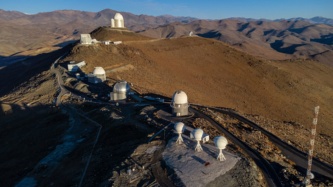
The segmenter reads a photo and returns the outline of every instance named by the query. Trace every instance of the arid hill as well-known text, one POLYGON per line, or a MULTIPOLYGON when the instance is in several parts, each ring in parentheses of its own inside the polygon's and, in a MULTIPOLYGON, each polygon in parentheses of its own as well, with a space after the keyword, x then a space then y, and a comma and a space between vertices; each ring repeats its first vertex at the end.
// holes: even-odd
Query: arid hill
MULTIPOLYGON (((133 84, 132 88, 141 93, 151 93, 171 97, 175 90, 184 90, 188 95, 190 102, 205 105, 232 108, 256 122, 285 141, 304 151, 307 149, 314 106, 321 106, 319 117, 315 156, 329 163, 333 163, 332 144, 333 140, 332 121, 333 98, 332 67, 309 60, 294 60, 274 61, 252 56, 236 49, 232 46, 223 42, 196 36, 167 39, 153 39, 124 29, 116 30, 105 27, 100 27, 92 32, 93 37, 103 40, 124 41, 118 45, 95 44, 91 45, 72 45, 53 52, 37 55, 0 69, 0 88, 1 141, 5 144, 1 150, 2 168, 9 170, 1 175, 6 186, 11 186, 32 178, 33 184, 62 186, 77 185, 81 178, 86 163, 90 163, 84 183, 97 185, 109 180, 113 169, 123 165, 132 154, 137 154, 137 146, 146 145, 148 133, 144 134, 133 126, 132 130, 128 131, 129 123, 133 123, 137 109, 131 105, 122 105, 118 107, 126 106, 132 110, 123 110, 123 119, 118 116, 119 108, 110 108, 82 103, 73 97, 63 95, 63 101, 76 108, 67 107, 60 109, 54 106, 55 100, 60 91, 58 81, 51 68, 52 63, 61 56, 67 54, 61 63, 65 63, 70 60, 85 60, 88 64, 81 69, 88 74, 97 66, 102 66, 106 70, 109 84, 117 80, 126 80, 133 84), (72 145, 76 144, 76 148, 72 151, 62 153, 58 165, 46 164, 42 161, 49 156, 58 156, 56 150, 66 144, 72 145), (87 114, 103 125, 102 130, 83 115, 87 114), (94 151, 95 136, 101 131, 101 136, 94 151), (118 133, 126 131, 126 137, 118 133), (91 164, 87 159, 92 154, 91 164), (135 147, 132 139, 136 139, 135 147), (81 115, 78 111, 86 112, 81 115), (116 128, 112 127, 116 123, 116 128)), ((83 83, 77 80, 64 70, 65 64, 56 67, 63 73, 59 77, 64 81, 66 88, 71 85, 76 89, 83 83)), ((247 124, 233 123, 227 125, 232 128, 245 127, 237 134, 248 140, 247 124)), ((108 93, 112 88, 106 84, 89 85, 89 89, 94 87, 108 93)), ((256 137, 258 141, 266 141, 257 130, 252 136, 260 135, 256 137)), ((198 125, 206 125, 200 119, 198 125)), ((146 158, 148 154, 142 154, 142 158, 146 158)), ((278 152, 275 156, 282 156, 278 152)), ((299 172, 292 175, 301 175, 299 172)), ((150 115, 156 116, 155 112, 150 115)))
MULTIPOLYGON (((332 26, 332 19, 316 17, 310 19, 298 18, 294 18, 286 20, 267 20, 263 19, 259 20, 242 18, 233 18, 221 20, 199 20, 195 18, 187 17, 176 17, 167 15, 161 16, 136 15, 122 11, 125 21, 125 25, 129 30, 141 33, 149 37, 162 38, 188 35, 190 31, 204 37, 217 39, 233 45, 243 51, 256 56, 264 57, 270 59, 282 59, 299 58, 314 59, 328 64, 333 57, 332 46, 332 26)), ((89 33, 97 27, 109 25, 111 19, 117 11, 106 9, 98 12, 89 12, 69 10, 62 10, 31 15, 24 14, 20 12, 0 10, 0 23, 4 28, 0 31, 1 36, 0 56, 7 56, 11 55, 22 56, 26 56, 38 54, 54 50, 68 43, 78 39, 80 33, 89 33)))
MULTIPOLYGON (((68 41, 79 39, 79 33, 89 33, 97 27, 111 24, 110 23, 110 19, 115 15, 116 11, 110 9, 106 9, 98 12, 89 12, 69 10, 62 10, 50 12, 46 12, 30 15, 14 11, 5 11, 0 9, 0 23, 2 26, 0 33, 2 36, 0 40, 2 44, 0 47, 0 56, 7 56, 33 49, 40 49, 47 46, 60 45, 68 41)), ((188 17, 158 16, 158 17, 143 15, 135 15, 130 13, 122 12, 125 20, 125 26, 130 29, 136 31, 143 30, 148 28, 166 24, 172 22, 188 22, 195 19, 188 17)))
MULTIPOLYGON (((191 102, 214 106, 233 108, 243 113, 255 114, 280 121, 299 123, 309 128, 312 116, 312 108, 317 105, 322 106, 320 133, 332 136, 331 125, 333 117, 330 113, 333 108, 332 92, 333 94, 332 73, 333 68, 310 60, 299 60, 271 61, 254 57, 239 51, 228 45, 216 40, 199 37, 182 37, 184 38, 131 41, 126 41, 121 45, 113 45, 107 46, 103 45, 85 46, 79 45, 75 46, 65 60, 84 60, 89 64, 82 69, 87 73, 92 71, 94 67, 101 66, 106 69, 108 77, 114 79, 122 79, 132 82, 136 88, 143 88, 149 92, 156 93, 171 97, 174 91, 180 89, 188 93, 191 102), (122 68, 123 71, 116 71, 120 67, 132 67, 130 68, 122 68)), ((119 31, 109 30, 110 35, 119 35, 119 31)))
POLYGON ((206 20, 196 20, 186 24, 178 23, 174 23, 143 31, 139 34, 157 38, 165 38, 187 36, 191 32, 200 36, 208 38, 213 38, 230 44, 243 51, 255 56, 259 56, 269 59, 279 59, 277 60, 302 58, 303 59, 313 59, 328 64, 332 64, 331 60, 333 57, 333 26, 322 24, 316 24, 301 20, 296 20, 290 21, 286 20, 276 21, 251 21, 231 19, 227 20, 210 21, 206 20))

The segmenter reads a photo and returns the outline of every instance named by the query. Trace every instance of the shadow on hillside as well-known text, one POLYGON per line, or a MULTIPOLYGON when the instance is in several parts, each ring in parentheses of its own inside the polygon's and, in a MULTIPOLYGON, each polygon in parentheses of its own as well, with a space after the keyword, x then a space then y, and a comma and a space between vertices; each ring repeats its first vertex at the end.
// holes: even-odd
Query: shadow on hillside
MULTIPOLYGON (((94 111, 91 115, 85 115, 103 125, 100 137, 92 156, 92 160, 89 166, 84 182, 91 182, 101 184, 105 178, 109 178, 113 170, 119 167, 118 170, 133 167, 133 163, 122 165, 119 163, 125 163, 131 156, 138 146, 146 142, 149 131, 147 132, 137 127, 134 122, 128 123, 121 120, 110 119, 108 113, 104 111, 96 110, 96 104, 91 105, 87 104, 81 105, 72 104, 64 106, 67 112, 66 114, 62 113, 60 109, 51 105, 41 105, 30 107, 7 103, 2 102, 0 106, 0 140, 3 144, 0 149, 0 168, 7 171, 0 173, 1 182, 3 186, 13 186, 19 182, 26 176, 30 174, 37 176, 39 172, 43 173, 43 178, 37 180, 39 184, 48 184, 51 179, 55 181, 55 186, 74 186, 78 184, 88 160, 80 158, 87 158, 91 152, 98 130, 98 126, 90 121, 76 114, 75 110, 69 107, 78 108, 84 112, 94 111), (65 155, 59 158, 59 154, 53 152, 66 145, 73 142, 77 144, 73 149, 65 155), (56 164, 43 164, 46 158, 51 158, 53 154, 58 156, 48 161, 56 164), (3 104, 8 105, 6 111, 3 108, 3 104), (65 137, 75 138, 72 141, 65 137), (72 127, 71 123, 75 123, 76 127, 72 127), (67 115, 72 112, 71 118, 67 115), (95 176, 97 170, 99 174, 95 176)), ((120 109, 110 108, 111 111, 120 109)), ((134 110, 132 106, 128 110, 134 110)), ((122 113, 127 112, 125 109, 122 113)))
POLYGON ((239 29, 236 31, 241 32, 244 30, 248 27, 250 23, 243 23, 245 24, 241 24, 239 29))
POLYGON ((289 54, 294 54, 296 52, 296 48, 300 46, 307 45, 305 44, 294 44, 288 47, 282 47, 284 44, 285 43, 281 40, 276 40, 275 42, 270 44, 271 48, 272 48, 277 51, 282 53, 289 54))
POLYGON ((57 146, 63 134, 68 127, 68 117, 55 108, 50 105, 42 105, 31 107, 23 104, 23 106, 7 103, 0 102, 0 140, 2 143, 0 150, 0 168, 7 171, 0 173, 1 182, 2 186, 13 186, 34 169, 35 165, 57 146))
POLYGON ((196 34, 199 36, 206 38, 214 38, 219 39, 222 35, 220 32, 216 31, 211 31, 201 34, 196 34))
POLYGON ((0 56, 0 68, 3 67, 19 62, 26 60, 29 57, 25 56, 17 55, 19 56, 0 56))
POLYGON ((299 34, 300 34, 308 28, 310 27, 308 26, 304 27, 298 28, 289 28, 288 31, 293 32, 299 34))
POLYGON ((15 88, 19 86, 24 82, 28 81, 32 77, 41 73, 41 72, 49 70, 52 64, 56 59, 65 54, 70 50, 71 46, 70 44, 63 48, 49 53, 45 53, 34 56, 21 56, 1 57, 1 61, 7 63, 7 66, 3 66, 0 70, 0 97, 5 95, 11 92, 15 88))
POLYGON ((333 34, 329 34, 327 35, 323 35, 319 38, 315 39, 310 39, 310 41, 315 42, 317 42, 323 44, 329 45, 333 45, 333 34))
POLYGON ((66 41, 59 43, 55 45, 53 46, 55 47, 64 47, 68 45, 75 44, 79 42, 78 40, 68 40, 70 41, 66 41))

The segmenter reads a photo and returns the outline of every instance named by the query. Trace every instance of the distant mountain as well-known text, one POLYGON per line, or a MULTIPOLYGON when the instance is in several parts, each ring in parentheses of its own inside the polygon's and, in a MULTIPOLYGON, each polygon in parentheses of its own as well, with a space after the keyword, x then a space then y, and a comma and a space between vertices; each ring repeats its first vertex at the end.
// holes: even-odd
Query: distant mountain
POLYGON ((279 59, 279 60, 292 58, 315 59, 322 62, 332 64, 331 60, 333 57, 333 26, 322 24, 315 24, 308 21, 296 19, 292 20, 269 21, 255 20, 250 21, 231 18, 233 19, 217 20, 196 20, 187 24, 179 23, 174 23, 150 29, 140 32, 141 34, 158 38, 187 36, 191 31, 196 35, 208 38, 213 38, 228 43, 241 50, 256 56, 259 56, 270 59, 279 59))
POLYGON ((332 25, 333 27, 333 19, 321 17, 317 16, 318 17, 308 18, 310 19, 306 18, 299 17, 295 18, 283 19, 277 19, 273 21, 277 21, 277 22, 285 20, 290 21, 306 21, 311 23, 322 24, 332 25))
POLYGON ((314 17, 310 19, 312 22, 316 23, 320 23, 329 25, 333 25, 333 19, 326 18, 322 17, 314 17))
MULTIPOLYGON (((0 41, 3 45, 0 46, 0 56, 3 55, 7 56, 22 51, 33 49, 40 48, 51 43, 56 44, 64 42, 64 40, 78 39, 79 33, 89 33, 99 26, 103 26, 110 25, 110 21, 117 11, 106 9, 98 12, 90 12, 70 10, 62 10, 50 12, 46 12, 30 15, 19 12, 0 10, 0 24, 2 28, 0 31, 1 36, 0 41)), ((187 23, 197 19, 196 18, 186 17, 176 17, 168 15, 155 17, 154 16, 140 15, 136 15, 125 12, 121 12, 125 20, 125 25, 129 30, 138 31, 156 27, 160 25, 168 24, 174 22, 187 23)))
MULTIPOLYGON (((176 17, 169 15, 157 16, 139 15, 135 15, 131 13, 121 12, 125 20, 125 25, 128 29, 150 37, 160 38, 177 37, 188 35, 191 31, 200 36, 220 40, 230 44, 239 49, 251 54, 271 59, 310 58, 329 63, 333 57, 333 32, 332 19, 320 17, 315 17, 310 19, 300 18, 273 20, 242 18, 232 18, 221 20, 200 20, 196 18, 188 17, 176 17)), ((114 16, 117 11, 108 9, 97 12, 90 12, 70 10, 62 10, 28 15, 20 12, 0 10, 0 24, 2 28, 0 31, 1 36, 0 41, 0 56, 6 56, 14 54, 30 54, 21 52, 29 50, 37 49, 41 51, 52 50, 44 47, 51 46, 58 47, 69 41, 78 39, 80 33, 89 33, 98 27, 110 25, 110 19, 114 16)))

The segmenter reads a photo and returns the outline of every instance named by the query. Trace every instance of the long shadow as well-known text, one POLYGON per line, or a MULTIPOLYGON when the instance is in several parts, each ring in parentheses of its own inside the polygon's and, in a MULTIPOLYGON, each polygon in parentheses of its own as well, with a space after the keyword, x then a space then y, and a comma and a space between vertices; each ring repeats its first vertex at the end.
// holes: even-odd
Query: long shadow
POLYGON ((41 105, 30 107, 7 103, 0 102, 0 105, 7 104, 6 111, 0 106, 0 140, 3 144, 0 148, 0 169, 7 172, 0 172, 1 186, 13 186, 28 174, 34 170, 36 165, 57 146, 68 126, 68 117, 55 108, 50 105, 41 105))
POLYGON ((305 26, 307 27, 295 28, 289 28, 288 31, 293 32, 299 34, 300 34, 308 28, 310 26, 305 26))
POLYGON ((239 29, 236 31, 240 32, 244 31, 249 25, 251 23, 243 23, 245 24, 241 24, 239 29))
POLYGON ((219 39, 222 35, 220 32, 216 31, 211 31, 201 34, 196 34, 199 36, 206 38, 215 38, 219 39))
POLYGON ((310 41, 319 43, 329 45, 333 45, 333 34, 329 34, 327 35, 323 35, 319 38, 314 39, 310 39, 310 41))
POLYGON ((296 52, 296 49, 297 47, 305 45, 306 44, 294 44, 288 47, 282 47, 284 44, 285 43, 281 40, 276 40, 275 42, 270 44, 271 48, 272 48, 277 51, 283 53, 288 54, 292 54, 296 52))
POLYGON ((0 97, 5 95, 9 93, 21 84, 27 81, 34 76, 39 74, 42 72, 49 70, 53 62, 62 55, 70 51, 72 45, 67 45, 67 46, 55 51, 49 53, 45 53, 34 56, 7 57, 1 59, 3 62, 7 58, 20 58, 24 60, 9 65, 4 67, 0 71, 0 97))

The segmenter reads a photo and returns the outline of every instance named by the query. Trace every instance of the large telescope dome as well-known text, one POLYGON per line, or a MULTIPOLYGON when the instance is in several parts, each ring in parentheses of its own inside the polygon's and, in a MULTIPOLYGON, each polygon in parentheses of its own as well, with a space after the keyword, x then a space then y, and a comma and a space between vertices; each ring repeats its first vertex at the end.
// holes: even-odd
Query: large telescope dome
POLYGON ((106 74, 105 70, 101 67, 95 67, 95 68, 93 72, 94 75, 101 75, 106 74))
POLYGON ((130 85, 125 81, 120 81, 118 82, 114 85, 113 92, 117 93, 124 92, 126 93, 127 92, 130 90, 130 85))
POLYGON ((177 104, 187 104, 188 102, 188 98, 185 92, 180 90, 178 91, 176 91, 173 96, 172 99, 172 103, 177 104))
POLYGON ((116 19, 119 20, 124 20, 123 16, 119 13, 116 13, 114 17, 115 21, 116 19))

